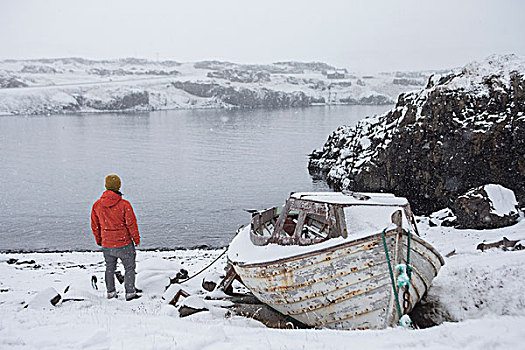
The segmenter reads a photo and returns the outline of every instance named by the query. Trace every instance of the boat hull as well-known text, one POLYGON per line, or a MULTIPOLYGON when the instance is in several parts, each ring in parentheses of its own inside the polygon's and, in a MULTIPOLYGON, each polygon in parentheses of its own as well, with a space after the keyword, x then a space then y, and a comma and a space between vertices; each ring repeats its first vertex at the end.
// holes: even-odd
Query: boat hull
MULTIPOLYGON (((325 249, 273 261, 253 264, 232 263, 236 272, 245 284, 259 300, 280 312, 310 326, 338 329, 380 329, 397 324, 399 316, 381 233, 325 249)), ((432 281, 444 263, 442 258, 434 248, 417 236, 412 236, 410 242, 410 264, 413 269, 411 285, 409 289, 410 298, 406 310, 403 306, 403 298, 404 290, 398 290, 401 313, 408 313, 427 291, 432 281)), ((386 233, 385 239, 392 268, 401 263, 406 263, 408 240, 405 230, 394 230, 386 233)))

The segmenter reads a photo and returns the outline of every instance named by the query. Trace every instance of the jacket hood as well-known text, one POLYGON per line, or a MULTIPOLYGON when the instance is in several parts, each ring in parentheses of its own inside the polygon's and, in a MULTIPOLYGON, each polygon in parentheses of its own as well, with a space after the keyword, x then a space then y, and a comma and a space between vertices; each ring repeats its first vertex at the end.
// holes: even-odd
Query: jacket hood
POLYGON ((101 195, 100 202, 104 207, 111 207, 117 204, 121 199, 121 193, 120 195, 114 191, 108 190, 101 195))

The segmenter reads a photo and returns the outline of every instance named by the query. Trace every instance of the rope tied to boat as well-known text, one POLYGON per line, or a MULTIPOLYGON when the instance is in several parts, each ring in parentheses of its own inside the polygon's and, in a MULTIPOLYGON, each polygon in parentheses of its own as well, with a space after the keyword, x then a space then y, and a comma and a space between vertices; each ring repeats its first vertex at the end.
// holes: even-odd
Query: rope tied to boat
POLYGON ((396 270, 400 272, 400 274, 396 282, 389 255, 386 240, 386 227, 382 232, 381 236, 388 266, 392 286, 396 303, 399 320, 399 325, 406 328, 412 328, 412 323, 409 316, 406 313, 410 304, 410 299, 409 288, 411 281, 411 276, 412 268, 410 265, 410 248, 411 234, 408 229, 407 241, 407 259, 406 264, 400 264, 396 266, 396 270), (398 288, 405 287, 403 304, 404 308, 404 315, 401 311, 401 306, 399 300, 399 295, 396 286, 397 283, 398 288))
POLYGON ((203 272, 204 271, 210 267, 223 256, 227 253, 228 249, 228 247, 226 247, 222 253, 214 259, 214 260, 199 271, 193 275, 189 277, 184 280, 179 282, 179 284, 182 284, 187 282, 203 272))

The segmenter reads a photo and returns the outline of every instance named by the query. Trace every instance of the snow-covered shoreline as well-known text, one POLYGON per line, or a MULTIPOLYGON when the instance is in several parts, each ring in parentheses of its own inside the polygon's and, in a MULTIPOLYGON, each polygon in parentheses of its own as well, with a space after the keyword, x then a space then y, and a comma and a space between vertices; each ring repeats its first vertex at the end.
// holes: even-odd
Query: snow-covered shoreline
MULTIPOLYGON (((428 217, 418 217, 420 235, 437 248, 446 257, 446 262, 429 291, 427 302, 437 305, 435 318, 444 317, 457 322, 446 322, 431 328, 410 331, 400 328, 372 331, 292 330, 278 330, 266 328, 256 321, 235 316, 225 317, 226 311, 206 300, 211 310, 180 319, 176 309, 162 300, 165 286, 179 267, 184 267, 192 275, 218 257, 221 250, 137 251, 137 286, 145 291, 143 298, 129 303, 119 300, 106 300, 103 279, 104 264, 101 252, 39 253, 0 253, 0 310, 3 316, 0 321, 0 348, 40 349, 73 348, 111 349, 116 348, 233 349, 279 349, 294 348, 317 349, 345 349, 350 344, 364 348, 427 348, 431 349, 454 348, 520 348, 525 340, 522 329, 525 322, 525 297, 522 292, 525 269, 525 251, 505 251, 495 248, 484 252, 475 249, 481 241, 493 242, 503 238, 524 239, 525 225, 523 218, 514 226, 490 230, 459 230, 451 227, 431 226, 428 217), (59 303, 57 307, 31 307, 31 300, 41 291, 51 287, 61 293, 69 285, 69 290, 63 296, 85 300, 59 303), (93 289, 90 278, 97 275, 99 290, 93 289)), ((224 256, 209 270, 182 287, 192 293, 205 293, 199 290, 202 277, 208 274, 220 274, 224 265, 224 256)))
POLYGON ((0 115, 23 115, 89 113, 119 111, 140 111, 215 108, 267 108, 343 104, 393 104, 400 93, 416 89, 425 84, 432 71, 410 72, 388 72, 371 75, 350 72, 322 63, 280 62, 267 65, 249 65, 215 61, 180 63, 173 61, 152 61, 132 59, 93 61, 77 58, 26 60, 0 60, 0 115))

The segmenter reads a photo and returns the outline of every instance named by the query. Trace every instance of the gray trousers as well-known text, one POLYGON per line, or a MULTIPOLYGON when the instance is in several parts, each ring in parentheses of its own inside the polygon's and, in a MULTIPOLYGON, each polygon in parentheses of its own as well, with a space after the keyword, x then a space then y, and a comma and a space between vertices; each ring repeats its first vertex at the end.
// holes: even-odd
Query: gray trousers
POLYGON ((134 244, 131 244, 123 248, 117 249, 104 249, 103 252, 106 265, 105 278, 106 288, 108 293, 115 291, 115 274, 117 262, 117 259, 120 259, 124 266, 125 272, 124 283, 126 294, 131 293, 135 293, 135 269, 136 265, 135 261, 136 253, 134 244))

